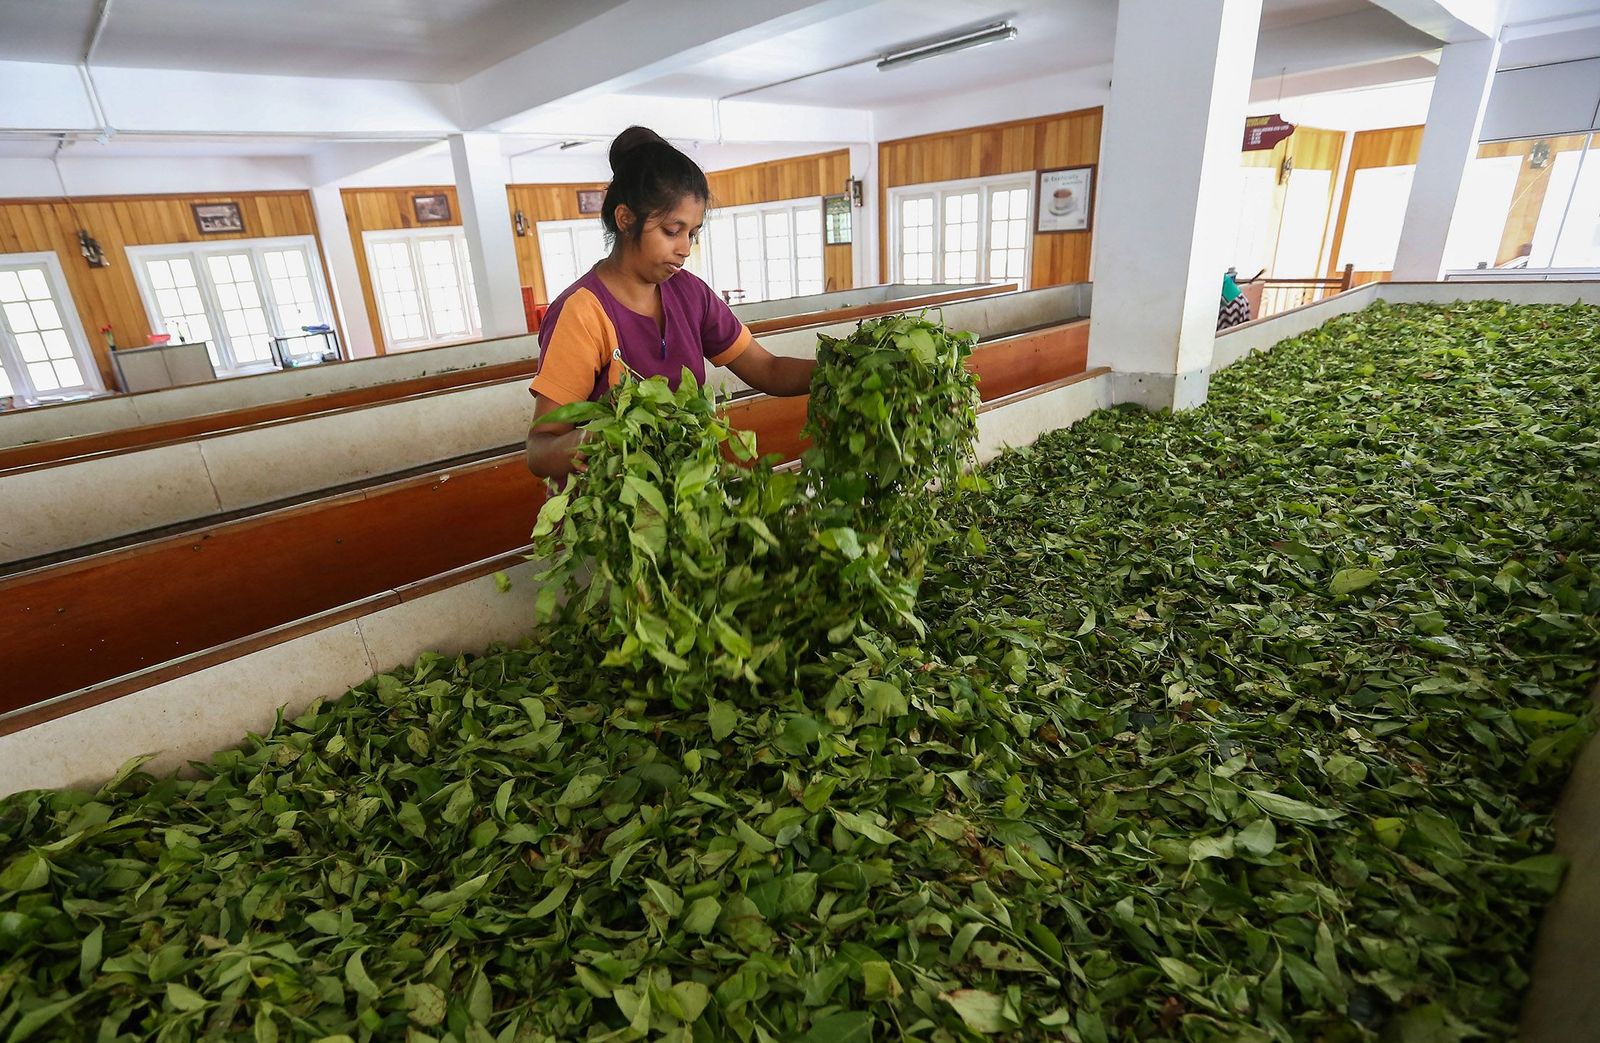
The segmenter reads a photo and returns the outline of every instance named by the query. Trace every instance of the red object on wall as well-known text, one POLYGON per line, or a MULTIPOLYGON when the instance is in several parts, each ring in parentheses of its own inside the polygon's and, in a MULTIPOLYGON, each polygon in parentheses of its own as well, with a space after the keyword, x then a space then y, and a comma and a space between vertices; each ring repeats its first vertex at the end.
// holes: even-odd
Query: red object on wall
POLYGON ((1275 147, 1278 143, 1292 135, 1297 126, 1286 121, 1278 113, 1270 116, 1258 116, 1246 118, 1242 151, 1269 150, 1275 147))
POLYGON ((527 324, 530 332, 538 332, 539 328, 538 323, 540 316, 534 301, 534 292, 532 286, 522 286, 521 290, 527 324))

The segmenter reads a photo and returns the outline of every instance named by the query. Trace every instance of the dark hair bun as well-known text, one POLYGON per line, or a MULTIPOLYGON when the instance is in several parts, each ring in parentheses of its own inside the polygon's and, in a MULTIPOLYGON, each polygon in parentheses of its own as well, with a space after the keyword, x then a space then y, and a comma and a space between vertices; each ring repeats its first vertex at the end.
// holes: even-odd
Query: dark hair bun
POLYGON ((614 177, 606 188, 600 220, 614 245, 618 240, 638 242, 648 219, 669 211, 687 196, 708 202, 710 193, 706 175, 693 160, 653 131, 641 126, 631 126, 617 136, 610 147, 609 160, 614 177), (625 208, 632 215, 625 226, 619 224, 616 216, 619 208, 625 208))
POLYGON ((608 157, 610 167, 614 175, 619 172, 627 154, 646 144, 667 144, 666 140, 646 127, 635 125, 626 129, 615 138, 611 145, 608 157))

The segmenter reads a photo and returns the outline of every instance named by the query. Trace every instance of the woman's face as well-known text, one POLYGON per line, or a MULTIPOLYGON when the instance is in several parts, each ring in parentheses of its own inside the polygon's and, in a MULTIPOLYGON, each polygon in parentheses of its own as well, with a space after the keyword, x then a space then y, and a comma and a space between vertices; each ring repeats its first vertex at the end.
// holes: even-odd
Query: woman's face
POLYGON ((645 281, 658 284, 666 281, 679 271, 686 262, 703 226, 707 201, 691 196, 684 196, 673 208, 646 219, 639 242, 627 244, 626 251, 630 269, 645 281))

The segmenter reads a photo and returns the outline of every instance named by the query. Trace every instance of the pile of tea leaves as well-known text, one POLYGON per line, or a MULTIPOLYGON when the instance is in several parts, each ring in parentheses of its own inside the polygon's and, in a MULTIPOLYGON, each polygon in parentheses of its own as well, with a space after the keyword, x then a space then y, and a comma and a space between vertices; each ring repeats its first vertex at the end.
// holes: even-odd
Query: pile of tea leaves
POLYGON ((1551 808, 1571 760, 1590 733, 1600 642, 1600 367, 1596 308, 1371 307, 1219 374, 1206 407, 1177 417, 1114 409, 1003 457, 972 482, 953 479, 971 438, 930 454, 929 430, 971 430, 972 386, 958 375, 971 341, 928 324, 866 324, 819 367, 811 430, 817 449, 799 475, 761 465, 694 388, 644 382, 581 412, 590 472, 551 500, 537 536, 553 597, 532 642, 455 659, 431 655, 291 717, 181 779, 149 777, 132 762, 96 792, 27 793, 0 800, 0 1040, 804 1040, 1441 1040, 1513 1036, 1539 913, 1563 868, 1552 849, 1551 808), (903 472, 883 466, 884 429, 897 435, 903 472))

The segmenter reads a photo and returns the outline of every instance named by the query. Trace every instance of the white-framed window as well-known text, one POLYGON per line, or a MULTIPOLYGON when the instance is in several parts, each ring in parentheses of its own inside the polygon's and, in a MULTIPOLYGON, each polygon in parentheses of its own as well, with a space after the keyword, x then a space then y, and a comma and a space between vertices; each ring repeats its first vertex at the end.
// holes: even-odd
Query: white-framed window
POLYGON ((1353 265, 1356 271, 1392 271, 1416 165, 1397 165, 1356 170, 1351 183, 1344 230, 1339 253, 1338 266, 1353 265))
POLYGON ((715 209, 709 216, 701 234, 699 246, 689 265, 719 293, 738 291, 745 303, 822 293, 825 289, 823 249, 822 203, 820 197, 800 199, 715 209))
POLYGON ((333 315, 313 236, 297 236, 126 247, 126 253, 154 332, 171 335, 171 343, 205 342, 214 368, 221 377, 274 369, 272 337, 298 335, 304 326, 332 324, 333 315))
POLYGON ((73 303, 59 259, 53 252, 0 254, 0 395, 28 403, 83 396, 105 390, 73 303))
MULTIPOLYGON (((1276 248, 1272 263, 1272 276, 1283 278, 1309 278, 1317 276, 1321 271, 1322 248, 1330 213, 1333 170, 1297 167, 1289 172, 1276 248)), ((1254 273, 1244 272, 1246 277, 1254 273)))
POLYGON ((598 217, 574 220, 540 221, 536 226, 545 294, 545 303, 551 302, 607 255, 604 227, 598 217))
POLYGON ((1507 218, 1511 209, 1523 161, 1523 156, 1510 155, 1497 157, 1472 159, 1465 167, 1443 255, 1443 265, 1446 270, 1475 269, 1480 263, 1487 267, 1495 267, 1507 218))
POLYGON ((1016 174, 898 187, 889 190, 891 281, 909 283, 963 283, 1014 282, 1026 289, 1031 271, 1034 171, 1016 174))
POLYGON ((464 232, 459 226, 440 229, 423 228, 364 232, 364 243, 385 343, 391 351, 480 338, 481 324, 475 293, 475 283, 464 232))

